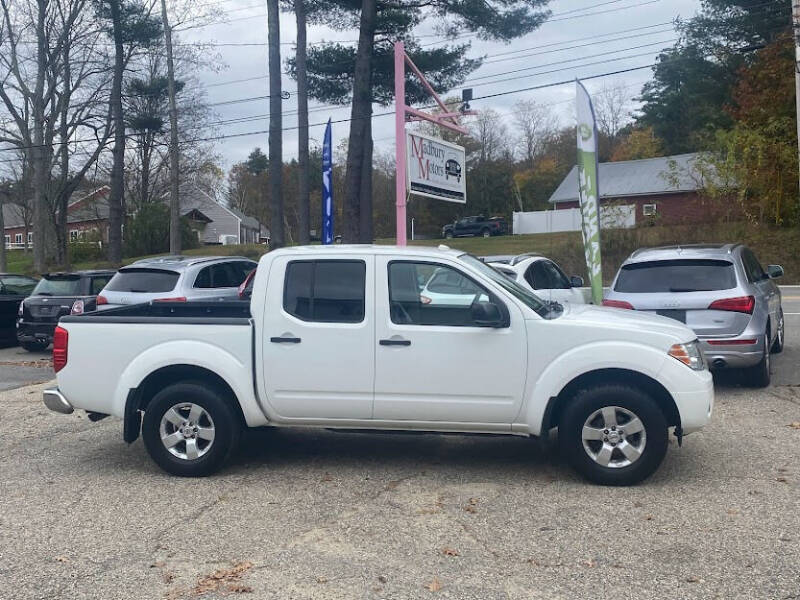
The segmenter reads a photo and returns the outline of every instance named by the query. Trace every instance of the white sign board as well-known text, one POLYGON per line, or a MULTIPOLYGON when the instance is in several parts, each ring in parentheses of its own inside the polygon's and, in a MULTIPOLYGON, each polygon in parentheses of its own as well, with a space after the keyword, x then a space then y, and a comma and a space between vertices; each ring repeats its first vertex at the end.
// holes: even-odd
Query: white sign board
POLYGON ((417 133, 407 132, 407 167, 409 192, 415 195, 464 204, 466 203, 466 185, 465 152, 464 148, 441 140, 417 133))

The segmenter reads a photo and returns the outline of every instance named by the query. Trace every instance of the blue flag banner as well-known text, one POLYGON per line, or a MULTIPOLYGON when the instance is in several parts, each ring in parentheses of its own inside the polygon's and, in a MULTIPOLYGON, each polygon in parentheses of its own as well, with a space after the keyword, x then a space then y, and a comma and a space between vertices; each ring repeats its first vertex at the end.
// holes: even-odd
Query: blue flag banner
POLYGON ((322 244, 332 244, 334 237, 333 201, 332 160, 332 137, 331 120, 329 119, 325 132, 323 144, 322 159, 322 237, 321 235, 322 244))

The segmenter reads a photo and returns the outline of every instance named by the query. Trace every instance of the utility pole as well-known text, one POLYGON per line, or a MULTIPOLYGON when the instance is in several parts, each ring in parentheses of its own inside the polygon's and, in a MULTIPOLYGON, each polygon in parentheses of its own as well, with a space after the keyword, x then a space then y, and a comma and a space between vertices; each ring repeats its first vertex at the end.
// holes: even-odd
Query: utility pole
MULTIPOLYGON (((800 0, 792 0, 792 27, 795 50, 795 73, 796 95, 796 112, 799 166, 800 167, 800 0)), ((800 168, 798 170, 798 190, 800 190, 800 168)))

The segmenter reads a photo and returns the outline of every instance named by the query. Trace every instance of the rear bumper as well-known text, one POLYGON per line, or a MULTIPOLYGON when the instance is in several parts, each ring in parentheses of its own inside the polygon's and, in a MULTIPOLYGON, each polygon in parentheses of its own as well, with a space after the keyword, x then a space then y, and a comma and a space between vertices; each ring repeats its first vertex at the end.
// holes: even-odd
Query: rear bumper
MULTIPOLYGON (((764 358, 765 344, 764 336, 744 335, 735 338, 723 339, 731 344, 710 344, 707 338, 700 338, 700 347, 711 370, 718 370, 728 368, 745 368, 757 365, 764 358), (756 344, 736 344, 736 340, 746 340, 748 339, 756 339, 756 344)), ((723 341, 719 338, 709 338, 715 341, 723 341)))
POLYGON ((46 407, 52 411, 64 414, 69 414, 73 412, 74 408, 61 392, 57 388, 54 388, 43 391, 43 400, 46 407))
POLYGON ((18 340, 22 342, 43 342, 52 343, 55 328, 58 323, 35 323, 24 321, 18 321, 17 326, 16 335, 18 340))

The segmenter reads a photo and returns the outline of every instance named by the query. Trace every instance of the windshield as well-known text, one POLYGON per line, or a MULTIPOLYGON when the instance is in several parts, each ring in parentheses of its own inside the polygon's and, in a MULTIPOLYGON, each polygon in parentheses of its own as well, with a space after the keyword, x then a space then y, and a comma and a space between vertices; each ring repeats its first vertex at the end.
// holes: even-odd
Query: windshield
POLYGON ((626 293, 671 293, 726 290, 736 287, 736 278, 733 263, 724 260, 692 259, 678 259, 627 264, 621 268, 614 290, 626 293))
POLYGON ((53 296, 77 296, 82 295, 81 286, 81 279, 78 277, 71 277, 47 278, 45 277, 39 281, 33 290, 32 295, 53 296))
POLYGON ((543 302, 540 298, 505 275, 471 255, 467 254, 459 255, 460 260, 467 264, 504 289, 545 319, 553 319, 558 317, 563 310, 558 304, 554 304, 543 302))

